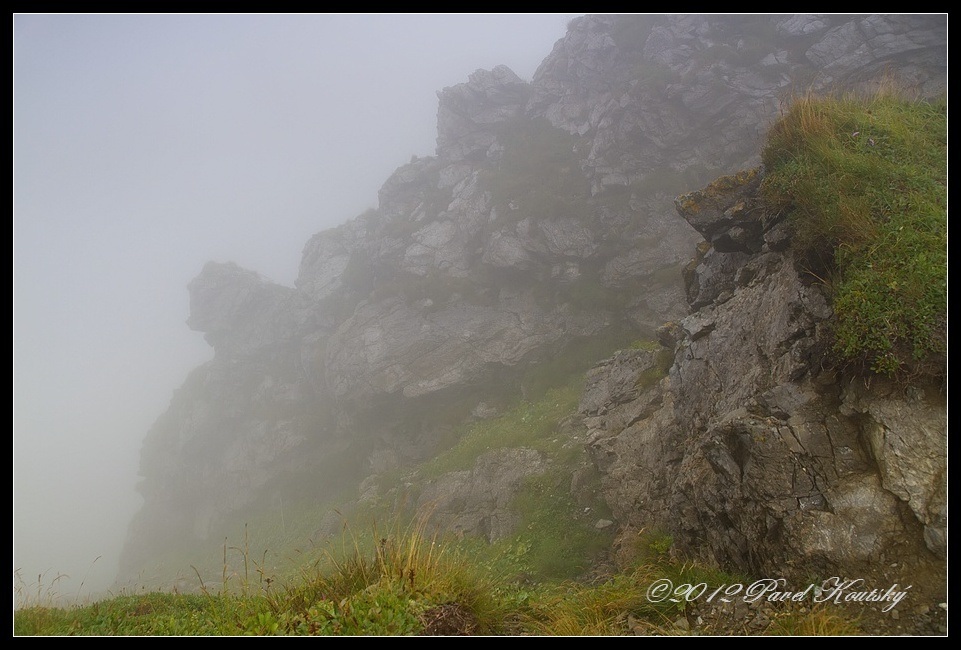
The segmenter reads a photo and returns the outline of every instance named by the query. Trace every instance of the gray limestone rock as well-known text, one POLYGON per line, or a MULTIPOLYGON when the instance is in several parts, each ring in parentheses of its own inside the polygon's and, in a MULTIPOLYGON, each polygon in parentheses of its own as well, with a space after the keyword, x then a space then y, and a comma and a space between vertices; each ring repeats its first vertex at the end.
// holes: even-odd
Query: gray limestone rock
POLYGON ((846 387, 842 407, 844 413, 860 421, 873 458, 878 467, 883 487, 909 505, 916 518, 925 526, 925 534, 929 549, 943 559, 948 551, 945 546, 947 518, 946 483, 947 467, 947 413, 945 396, 934 390, 900 389, 882 384, 871 390, 861 384, 853 383, 846 387))
POLYGON ((496 368, 516 366, 545 348, 576 337, 597 334, 610 325, 609 316, 602 313, 578 313, 564 305, 546 311, 530 298, 518 295, 504 298, 494 307, 461 303, 435 310, 423 310, 397 299, 361 305, 329 340, 326 359, 327 383, 335 398, 358 399, 375 395, 400 393, 411 398, 482 381, 496 368))
MULTIPOLYGON (((801 576, 811 572, 854 573, 880 580, 903 579, 884 562, 884 557, 910 557, 925 578, 925 589, 939 591, 936 575, 943 571, 946 512, 945 398, 933 388, 897 389, 882 382, 869 386, 855 381, 840 387, 833 376, 823 380, 825 325, 833 313, 820 287, 805 282, 796 269, 789 246, 776 252, 761 247, 757 252, 720 253, 710 247, 689 270, 689 297, 695 312, 667 329, 663 337, 675 351, 668 377, 639 391, 631 353, 604 362, 591 370, 580 412, 588 429, 588 451, 601 474, 604 493, 625 540, 642 529, 669 529, 680 549, 760 575, 801 576)), ((719 209, 695 222, 704 233, 716 237, 737 226, 719 209)), ((678 201, 683 216, 698 215, 698 201, 678 201)), ((751 191, 743 192, 736 201, 751 201, 751 191)))
POLYGON ((535 261, 529 250, 524 245, 521 240, 509 233, 499 231, 493 233, 485 248, 482 259, 484 263, 497 268, 527 270, 534 267, 535 261))
POLYGON ((190 297, 190 315, 186 323, 190 328, 204 333, 206 339, 221 355, 247 355, 294 336, 307 321, 310 309, 308 303, 292 289, 275 284, 250 271, 241 268, 235 264, 210 262, 205 265, 202 272, 187 285, 190 297))
POLYGON ((774 21, 778 31, 790 37, 797 37, 813 35, 828 28, 828 22, 822 17, 815 14, 796 14, 788 16, 780 17, 774 21))
POLYGON ((474 160, 484 156, 497 137, 492 127, 504 123, 521 114, 529 93, 529 86, 506 66, 501 65, 489 70, 478 70, 470 75, 468 82, 447 88, 438 93, 439 103, 437 122, 437 151, 439 156, 450 161, 474 160))

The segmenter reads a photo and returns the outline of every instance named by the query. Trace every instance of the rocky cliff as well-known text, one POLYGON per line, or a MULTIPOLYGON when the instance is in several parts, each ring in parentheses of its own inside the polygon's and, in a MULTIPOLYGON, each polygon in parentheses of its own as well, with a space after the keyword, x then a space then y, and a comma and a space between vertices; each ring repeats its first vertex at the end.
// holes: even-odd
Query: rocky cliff
MULTIPOLYGON (((793 91, 862 87, 894 73, 903 85, 929 95, 946 87, 946 19, 942 16, 637 16, 576 18, 529 83, 502 65, 439 93, 437 152, 401 167, 382 185, 378 207, 308 240, 294 288, 278 286, 234 265, 209 263, 190 285, 190 327, 205 333, 215 358, 192 373, 145 439, 141 462, 143 507, 131 526, 121 572, 128 579, 162 551, 206 542, 229 520, 297 498, 332 499, 369 476, 431 457, 458 422, 494 416, 519 397, 530 397, 669 322, 680 323, 663 334, 674 354, 668 380, 642 392, 636 379, 664 356, 641 350, 621 353, 592 372, 581 410, 591 435, 590 450, 622 537, 668 519, 686 547, 762 571, 784 561, 828 567, 891 559, 901 546, 944 557, 944 488, 935 477, 943 459, 943 398, 925 389, 894 397, 817 372, 808 361, 829 308, 822 295, 798 276, 779 225, 751 230, 684 208, 679 219, 673 197, 757 162, 763 133, 793 91), (912 445, 898 423, 907 416, 928 443, 912 445), (711 242, 694 265, 685 266, 703 235, 711 242)), ((439 513, 462 528, 495 536, 512 525, 505 498, 486 485, 516 485, 519 476, 544 470, 543 457, 521 451, 487 457, 462 481, 430 488, 440 493, 479 493, 499 514, 439 513)), ((734 186, 748 193, 754 178, 741 176, 734 186)))
POLYGON ((751 574, 803 580, 812 575, 857 576, 880 584, 911 584, 943 598, 946 554, 946 399, 940 381, 917 381, 908 386, 877 378, 853 377, 832 367, 828 332, 832 311, 821 284, 807 275, 790 243, 789 230, 777 215, 766 214, 756 195, 761 172, 755 169, 717 180, 703 190, 677 198, 678 212, 714 244, 704 246, 685 271, 691 315, 660 328, 660 340, 672 357, 669 369, 657 383, 644 380, 656 363, 650 352, 625 351, 593 369, 579 410, 589 431, 588 448, 603 477, 603 492, 621 526, 617 546, 628 555, 640 530, 668 531, 686 552, 737 567, 751 574))

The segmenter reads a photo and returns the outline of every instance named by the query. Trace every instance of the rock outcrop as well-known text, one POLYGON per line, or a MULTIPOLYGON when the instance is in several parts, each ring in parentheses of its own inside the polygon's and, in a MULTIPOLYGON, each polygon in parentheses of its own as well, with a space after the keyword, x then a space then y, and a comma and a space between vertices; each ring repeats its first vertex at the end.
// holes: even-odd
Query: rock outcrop
POLYGON ((601 473, 605 496, 621 529, 620 543, 625 554, 640 529, 669 531, 683 550, 758 575, 804 580, 813 575, 844 575, 917 586, 935 597, 944 597, 946 504, 945 497, 946 397, 937 385, 894 386, 888 382, 846 378, 831 368, 825 334, 832 312, 821 286, 797 266, 784 225, 758 205, 754 196, 760 175, 757 169, 713 182, 707 189, 677 198, 678 212, 713 244, 688 267, 688 294, 694 312, 666 330, 663 338, 673 362, 657 383, 650 382, 654 353, 634 351, 617 356, 593 370, 580 410, 589 429, 589 449, 601 473))
MULTIPOLYGON (((673 196, 756 163, 763 134, 791 93, 803 87, 842 88, 875 83, 881 70, 900 76, 901 82, 928 94, 946 87, 946 18, 937 16, 635 16, 578 17, 528 84, 504 66, 473 72, 466 82, 439 92, 437 155, 413 159, 385 180, 377 207, 306 242, 295 287, 279 287, 230 264, 209 264, 190 286, 190 326, 203 332, 216 353, 212 361, 193 372, 146 438, 141 460, 143 507, 132 525, 121 569, 126 578, 170 546, 203 543, 230 518, 297 497, 321 501, 370 474, 429 457, 453 424, 537 389, 530 377, 557 360, 575 359, 588 342, 608 354, 672 321, 659 335, 677 348, 667 390, 639 391, 640 384, 655 383, 666 366, 663 354, 643 349, 620 355, 599 371, 584 403, 595 461, 607 476, 605 493, 623 530, 674 517, 679 538, 695 549, 704 529, 719 531, 709 548, 746 566, 762 569, 795 553, 834 565, 843 553, 858 561, 893 552, 895 541, 944 555, 944 497, 935 476, 943 456, 937 419, 916 417, 916 433, 899 428, 904 415, 939 406, 937 393, 890 398, 839 383, 810 365, 828 303, 795 269, 780 225, 745 219, 755 176, 737 177, 731 188, 712 185, 678 219, 673 196), (709 243, 695 263, 684 268, 703 234, 709 243)), ((501 536, 513 520, 489 485, 512 486, 518 474, 498 467, 491 464, 432 489, 489 505, 458 513, 454 497, 439 516, 463 530, 501 536)))

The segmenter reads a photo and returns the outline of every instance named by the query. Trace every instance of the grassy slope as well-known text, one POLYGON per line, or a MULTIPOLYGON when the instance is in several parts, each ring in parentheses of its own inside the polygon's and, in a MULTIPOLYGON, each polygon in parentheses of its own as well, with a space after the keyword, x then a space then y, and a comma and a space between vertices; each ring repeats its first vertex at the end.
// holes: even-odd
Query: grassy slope
POLYGON ((846 362, 864 365, 874 372, 887 375, 943 374, 946 348, 947 268, 947 101, 908 101, 883 91, 872 98, 821 99, 809 97, 798 100, 771 132, 762 158, 767 169, 762 191, 774 209, 787 211, 795 227, 795 242, 806 254, 811 268, 831 289, 836 316, 835 352, 846 362))

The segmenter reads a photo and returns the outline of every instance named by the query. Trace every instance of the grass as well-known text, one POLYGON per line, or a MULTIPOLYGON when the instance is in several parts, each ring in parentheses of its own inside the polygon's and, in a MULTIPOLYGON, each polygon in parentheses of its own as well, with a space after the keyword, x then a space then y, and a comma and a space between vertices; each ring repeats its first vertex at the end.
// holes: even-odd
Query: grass
POLYGON ((402 528, 397 525, 380 533, 375 526, 363 535, 355 535, 348 527, 338 552, 328 551, 322 564, 305 572, 301 583, 272 600, 271 607, 278 619, 287 621, 287 630, 297 633, 324 634, 418 634, 436 620, 431 613, 442 607, 453 605, 470 631, 482 634, 498 626, 501 615, 497 601, 491 597, 491 586, 458 549, 427 533, 427 517, 422 514, 402 528))
MULTIPOLYGON (((303 499, 298 501, 281 501, 258 511, 246 511, 236 514, 219 528, 206 544, 190 540, 179 546, 171 546, 164 555, 155 557, 143 566, 138 577, 137 590, 222 591, 238 594, 251 589, 255 582, 260 583, 269 575, 272 580, 296 578, 303 565, 316 561, 323 553, 323 547, 312 541, 319 522, 329 515, 337 504, 336 500, 320 501, 303 499)), ((135 585, 126 585, 131 590, 135 585)))
MULTIPOLYGON (((525 373, 523 386, 530 399, 517 402, 499 417, 455 428, 449 437, 456 443, 418 468, 415 476, 410 477, 411 468, 397 468, 379 477, 380 497, 349 513, 353 524, 362 527, 400 515, 398 508, 408 509, 416 497, 406 489, 387 494, 405 482, 429 480, 451 471, 471 469, 478 456, 488 451, 510 447, 524 447, 541 451, 554 461, 554 472, 572 471, 572 463, 582 460, 585 452, 559 431, 559 423, 575 411, 582 390, 583 370, 618 347, 615 342, 630 340, 625 332, 585 340, 567 354, 532 367, 525 373)), ((185 539, 182 545, 170 544, 162 556, 154 556, 140 571, 137 588, 183 591, 200 580, 210 589, 219 590, 226 582, 236 594, 243 584, 256 578, 255 571, 266 571, 279 581, 296 578, 301 566, 315 562, 322 553, 318 531, 337 505, 357 495, 334 495, 306 484, 298 500, 285 489, 282 500, 277 496, 235 514, 210 533, 207 544, 185 539), (224 566, 236 567, 226 576, 221 573, 224 566), (257 558, 256 566, 250 565, 249 558, 257 558)), ((561 498, 567 490, 557 490, 559 501, 551 504, 549 522, 569 522, 579 532, 567 541, 559 560, 546 559, 556 550, 543 543, 529 543, 539 530, 525 520, 522 525, 529 541, 518 540, 512 550, 509 542, 481 551, 481 562, 506 570, 513 565, 516 571, 537 574, 555 567, 554 574, 568 576, 585 563, 584 556, 595 552, 602 535, 583 530, 583 522, 572 522, 573 506, 561 498), (521 558, 515 551, 526 543, 528 550, 521 558)), ((540 490, 533 482, 526 489, 540 490)), ((333 475, 337 466, 324 473, 333 475)))
POLYGON ((789 608, 775 615, 766 633, 771 636, 849 636, 863 634, 857 622, 823 606, 816 606, 809 609, 789 608))
POLYGON ((418 480, 434 478, 452 471, 469 469, 480 455, 488 451, 508 447, 525 447, 550 452, 558 450, 563 443, 560 436, 555 435, 559 420, 573 412, 579 400, 581 387, 579 382, 548 390, 542 399, 535 402, 522 402, 500 417, 471 424, 453 447, 425 463, 417 474, 418 480))
MULTIPOLYGON (((569 635, 678 634, 671 621, 684 612, 684 601, 649 597, 649 588, 659 580, 715 586, 746 580, 711 566, 676 560, 670 552, 670 539, 659 535, 647 539, 651 553, 630 569, 594 585, 564 579, 531 585, 506 580, 480 564, 468 545, 428 534, 423 516, 402 526, 389 526, 386 530, 370 529, 356 535, 348 526, 339 547, 329 547, 321 559, 303 566, 298 577, 283 584, 267 579, 248 582, 238 594, 224 587, 216 592, 205 589, 200 594, 148 593, 135 595, 123 594, 88 605, 62 608, 31 604, 14 611, 15 636, 102 636, 368 635, 391 636, 435 634, 506 635, 569 635)), ((832 634, 857 633, 856 623, 824 608, 779 611, 764 634, 832 634)))
POLYGON ((29 604, 15 614, 15 635, 345 635, 356 634, 401 635, 421 633, 437 621, 430 618, 434 609, 454 602, 471 632, 483 633, 498 621, 500 602, 491 598, 487 581, 452 547, 426 535, 422 518, 403 529, 395 528, 356 535, 347 529, 341 548, 328 547, 317 561, 303 565, 298 577, 283 584, 258 569, 259 578, 245 579, 232 589, 228 577, 258 565, 241 547, 243 568, 230 566, 226 547, 224 551, 223 580, 214 591, 198 576, 200 594, 153 593, 122 595, 83 607, 59 608, 29 604))
POLYGON ((812 275, 818 277, 831 291, 836 316, 834 350, 846 363, 862 365, 879 374, 893 376, 927 372, 943 375, 946 346, 947 266, 947 130, 946 101, 912 101, 884 89, 872 97, 798 98, 771 131, 763 155, 766 173, 761 192, 773 210, 788 213, 795 233, 795 244, 804 255, 812 275))
POLYGON ((593 503, 587 514, 576 504, 570 493, 570 472, 565 465, 556 465, 542 475, 530 477, 514 500, 513 506, 520 516, 520 522, 514 534, 491 544, 473 544, 472 551, 476 561, 486 568, 488 572, 511 582, 544 583, 577 578, 589 570, 593 561, 609 549, 612 541, 612 533, 596 529, 593 525, 598 518, 610 516, 606 506, 599 502, 593 503))
POLYGON ((617 576, 599 585, 589 586, 571 582, 553 585, 543 590, 532 604, 524 618, 525 626, 537 634, 548 635, 624 635, 632 632, 628 626, 628 617, 639 619, 645 623, 648 630, 654 633, 669 620, 669 615, 676 610, 676 603, 652 603, 645 596, 647 586, 658 577, 653 567, 644 567, 627 574, 617 576))

